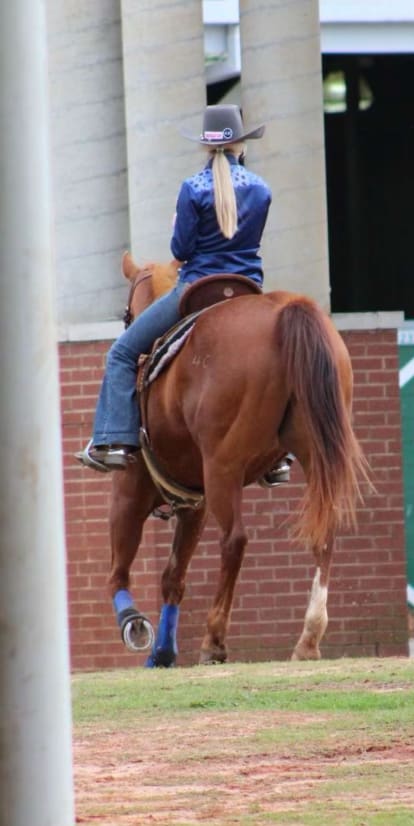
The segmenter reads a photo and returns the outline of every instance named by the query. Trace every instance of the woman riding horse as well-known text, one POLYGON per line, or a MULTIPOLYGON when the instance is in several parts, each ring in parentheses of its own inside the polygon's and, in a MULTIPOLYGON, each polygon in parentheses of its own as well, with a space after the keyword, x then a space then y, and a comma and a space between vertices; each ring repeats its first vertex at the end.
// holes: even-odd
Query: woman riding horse
MULTIPOLYGON (((174 258, 183 261, 175 287, 140 314, 112 346, 108 354, 105 373, 96 409, 93 438, 77 458, 85 465, 101 472, 126 468, 139 448, 140 415, 136 397, 137 366, 140 354, 150 352, 153 342, 180 320, 179 306, 182 293, 194 281, 214 273, 236 273, 251 279, 261 287, 263 280, 262 262, 259 250, 271 200, 271 191, 264 180, 244 167, 245 145, 246 140, 262 138, 264 125, 249 130, 244 127, 239 107, 234 105, 216 105, 205 107, 202 135, 195 137, 183 133, 185 137, 197 141, 208 150, 208 162, 202 170, 183 182, 178 197, 171 247, 174 258)), ((264 478, 269 484, 288 481, 291 456, 278 462, 264 478)))

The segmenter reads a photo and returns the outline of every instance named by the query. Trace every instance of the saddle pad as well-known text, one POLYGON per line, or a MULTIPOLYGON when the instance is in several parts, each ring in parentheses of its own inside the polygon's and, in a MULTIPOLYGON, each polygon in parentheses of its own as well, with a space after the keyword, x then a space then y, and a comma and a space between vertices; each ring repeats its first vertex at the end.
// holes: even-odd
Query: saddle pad
POLYGON ((162 337, 155 342, 154 347, 145 366, 145 376, 144 383, 147 385, 154 381, 161 372, 172 360, 178 352, 194 326, 196 319, 202 310, 187 317, 172 328, 162 337))

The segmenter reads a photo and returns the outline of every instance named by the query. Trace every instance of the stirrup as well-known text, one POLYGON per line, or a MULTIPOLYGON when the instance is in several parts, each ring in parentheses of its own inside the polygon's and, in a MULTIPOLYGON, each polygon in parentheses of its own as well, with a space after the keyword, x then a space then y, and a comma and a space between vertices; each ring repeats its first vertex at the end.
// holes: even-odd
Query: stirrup
POLYGON ((105 473, 110 472, 110 468, 101 462, 94 459, 90 454, 90 450, 93 446, 93 440, 91 439, 83 450, 74 454, 76 459, 84 466, 105 473))
POLYGON ((285 459, 281 459, 276 466, 264 474, 258 481, 259 485, 266 488, 270 488, 275 487, 290 481, 290 468, 291 464, 285 459))
POLYGON ((82 452, 75 454, 76 458, 85 466, 90 467, 101 472, 109 472, 112 470, 125 470, 129 464, 136 461, 135 452, 127 447, 112 447, 110 446, 94 447, 91 440, 82 452))

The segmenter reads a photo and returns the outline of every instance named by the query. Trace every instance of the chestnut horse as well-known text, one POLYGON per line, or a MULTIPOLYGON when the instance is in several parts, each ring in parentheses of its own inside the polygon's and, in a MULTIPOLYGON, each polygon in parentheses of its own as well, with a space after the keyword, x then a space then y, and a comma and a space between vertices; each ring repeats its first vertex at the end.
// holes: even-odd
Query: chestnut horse
MULTIPOLYGON (((296 539, 307 544, 313 553, 316 569, 302 633, 291 656, 295 659, 319 659, 320 643, 327 626, 327 599, 330 567, 335 537, 340 525, 355 525, 356 502, 360 496, 359 479, 367 478, 364 458, 351 426, 352 372, 348 350, 329 317, 309 297, 281 291, 244 296, 217 303, 198 316, 180 351, 150 387, 147 406, 149 437, 154 454, 169 479, 176 480, 183 489, 198 493, 194 506, 176 508, 176 526, 169 560, 161 578, 163 606, 155 640, 150 622, 135 607, 129 589, 131 567, 139 547, 145 520, 164 503, 159 486, 152 478, 142 455, 123 472, 114 472, 110 522, 112 558, 109 586, 124 642, 132 651, 152 646, 147 666, 170 666, 176 660, 178 608, 184 596, 187 569, 202 532, 208 512, 214 516, 220 532, 221 566, 217 587, 200 652, 200 663, 224 662, 227 657, 226 639, 235 587, 247 541, 242 510, 243 488, 258 481, 285 453, 292 452, 302 466, 307 484, 295 531, 296 539)), ((158 295, 175 283, 178 262, 138 267, 127 252, 123 259, 123 271, 131 286, 128 311, 133 319, 158 295)))

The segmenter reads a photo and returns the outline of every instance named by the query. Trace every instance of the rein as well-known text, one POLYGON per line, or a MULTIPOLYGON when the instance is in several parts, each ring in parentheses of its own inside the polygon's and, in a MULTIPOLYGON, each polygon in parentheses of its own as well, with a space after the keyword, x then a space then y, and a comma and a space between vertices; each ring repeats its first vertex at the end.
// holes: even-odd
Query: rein
POLYGON ((136 277, 131 285, 127 304, 124 312, 123 317, 124 327, 126 331, 133 321, 133 317, 131 309, 132 301, 136 290, 141 283, 147 279, 152 277, 152 271, 148 270, 143 270, 145 271, 141 273, 136 277))

